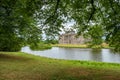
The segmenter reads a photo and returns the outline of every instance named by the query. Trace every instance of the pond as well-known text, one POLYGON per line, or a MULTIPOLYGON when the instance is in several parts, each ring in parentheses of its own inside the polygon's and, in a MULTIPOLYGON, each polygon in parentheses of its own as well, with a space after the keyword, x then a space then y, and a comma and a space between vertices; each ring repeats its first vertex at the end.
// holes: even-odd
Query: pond
POLYGON ((116 63, 120 63, 120 53, 115 53, 111 51, 113 50, 107 49, 98 49, 82 48, 65 48, 53 47, 52 49, 41 51, 35 51, 31 50, 27 45, 25 48, 24 46, 21 50, 21 52, 23 52, 36 55, 47 57, 52 58, 59 59, 74 60, 78 60, 93 61, 108 62, 116 63))

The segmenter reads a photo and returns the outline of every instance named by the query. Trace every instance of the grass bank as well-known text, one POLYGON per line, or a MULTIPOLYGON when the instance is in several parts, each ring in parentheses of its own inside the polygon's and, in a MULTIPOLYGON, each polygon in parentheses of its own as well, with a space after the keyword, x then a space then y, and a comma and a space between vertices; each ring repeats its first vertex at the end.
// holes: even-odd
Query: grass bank
POLYGON ((64 60, 51 59, 42 57, 36 56, 29 54, 27 54, 19 52, 0 52, 0 80, 120 80, 120 64, 110 63, 94 62, 82 61, 64 60))
POLYGON ((88 44, 57 44, 51 46, 55 47, 60 47, 73 48, 110 48, 108 44, 102 43, 104 44, 91 46, 88 44))
POLYGON ((88 46, 84 44, 83 45, 79 44, 55 44, 51 46, 56 47, 60 47, 73 48, 87 48, 88 46))

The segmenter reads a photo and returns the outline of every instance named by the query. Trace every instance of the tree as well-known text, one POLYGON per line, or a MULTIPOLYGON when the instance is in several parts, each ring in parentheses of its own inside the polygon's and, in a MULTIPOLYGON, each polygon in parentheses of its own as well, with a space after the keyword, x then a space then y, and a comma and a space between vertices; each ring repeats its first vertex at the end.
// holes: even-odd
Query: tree
POLYGON ((58 44, 58 40, 56 39, 47 39, 43 42, 46 44, 58 44))
MULTIPOLYGON (((85 33, 90 28, 93 23, 97 25, 100 25, 105 31, 104 33, 107 38, 106 40, 112 45, 119 51, 120 49, 120 44, 119 46, 120 40, 120 19, 120 0, 1 0, 0 3, 0 46, 0 50, 5 50, 14 51, 10 48, 18 45, 15 44, 19 44, 19 49, 23 44, 33 43, 34 41, 35 43, 41 39, 41 35, 43 31, 44 33, 45 31, 46 35, 55 36, 59 34, 60 28, 63 28, 64 26, 62 24, 68 21, 72 21, 71 20, 75 21, 76 25, 77 25, 76 29, 78 30, 78 34, 83 33, 85 33), (16 45, 11 45, 13 43, 16 45), (5 44, 8 43, 7 45, 5 44), (9 36, 8 34, 9 32, 9 36), (9 48, 8 46, 9 44, 9 48)), ((94 30, 96 31, 97 30, 93 29, 94 30)))
POLYGON ((35 22, 36 22, 34 18, 33 13, 36 11, 34 10, 30 10, 28 9, 33 9, 32 3, 30 3, 26 0, 1 0, 0 3, 0 50, 3 51, 16 51, 20 50, 22 46, 29 43, 33 43, 39 41, 41 34, 41 30, 37 27, 36 26, 35 22))
POLYGON ((97 25, 95 25, 90 27, 89 28, 87 32, 86 30, 85 37, 91 38, 92 39, 91 42, 91 46, 100 45, 104 42, 103 41, 102 37, 104 37, 104 33, 103 35, 104 31, 101 26, 97 25))

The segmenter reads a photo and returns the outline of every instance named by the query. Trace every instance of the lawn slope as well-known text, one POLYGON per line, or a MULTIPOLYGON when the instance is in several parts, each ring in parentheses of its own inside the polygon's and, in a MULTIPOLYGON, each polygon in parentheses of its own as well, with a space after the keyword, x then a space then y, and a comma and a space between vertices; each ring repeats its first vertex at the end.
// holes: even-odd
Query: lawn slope
POLYGON ((64 60, 59 60, 46 58, 32 55, 24 53, 18 52, 0 52, 0 80, 120 80, 120 64, 109 63, 95 62, 80 61, 64 60))

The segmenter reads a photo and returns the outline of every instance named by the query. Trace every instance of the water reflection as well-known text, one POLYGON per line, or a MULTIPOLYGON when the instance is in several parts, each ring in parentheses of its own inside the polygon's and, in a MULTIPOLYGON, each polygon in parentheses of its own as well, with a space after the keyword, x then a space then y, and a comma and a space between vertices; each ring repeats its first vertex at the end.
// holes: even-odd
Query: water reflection
POLYGON ((109 62, 120 63, 120 55, 119 53, 115 53, 109 49, 91 49, 87 48, 89 49, 74 48, 63 48, 53 47, 52 49, 43 51, 33 51, 29 49, 31 48, 27 47, 24 47, 20 50, 23 52, 25 52, 31 54, 42 56, 52 58, 62 59, 73 60, 87 60, 96 61, 109 62))
POLYGON ((102 61, 103 59, 102 60, 102 56, 101 52, 102 54, 102 49, 91 49, 90 55, 91 59, 95 60, 96 61, 102 61), (99 57, 98 58, 98 56, 99 56, 99 57))

